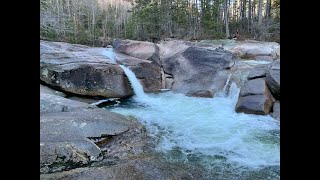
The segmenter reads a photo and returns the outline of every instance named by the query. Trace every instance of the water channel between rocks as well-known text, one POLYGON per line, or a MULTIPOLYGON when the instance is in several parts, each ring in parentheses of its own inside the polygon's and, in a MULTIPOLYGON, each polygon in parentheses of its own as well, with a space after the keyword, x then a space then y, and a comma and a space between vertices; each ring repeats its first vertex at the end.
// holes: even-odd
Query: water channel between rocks
MULTIPOLYGON (((119 104, 103 107, 107 110, 125 115, 134 117, 145 126, 155 145, 155 151, 161 153, 170 161, 181 163, 188 163, 203 167, 214 177, 220 177, 220 179, 236 179, 240 177, 239 175, 244 176, 249 179, 280 179, 280 128, 279 121, 275 120, 269 115, 264 116, 239 113, 235 113, 235 107, 238 97, 239 89, 233 82, 228 93, 223 92, 213 98, 200 98, 190 97, 169 91, 156 94, 145 94, 139 81, 131 70, 120 64, 128 77, 135 94, 133 97, 123 100, 119 104)), ((115 57, 112 49, 108 49, 105 54, 111 59, 115 57)))

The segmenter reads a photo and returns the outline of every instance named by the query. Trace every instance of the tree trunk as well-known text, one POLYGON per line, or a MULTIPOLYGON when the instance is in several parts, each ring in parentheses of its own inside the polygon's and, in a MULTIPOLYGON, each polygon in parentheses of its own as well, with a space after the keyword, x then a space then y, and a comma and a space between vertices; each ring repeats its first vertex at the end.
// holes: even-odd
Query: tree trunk
POLYGON ((228 14, 229 14, 228 11, 228 0, 225 0, 224 7, 224 14, 225 20, 226 32, 226 36, 227 38, 230 37, 229 31, 229 27, 228 14))
POLYGON ((267 0, 266 9, 266 27, 270 26, 269 25, 271 14, 271 0, 267 0))
POLYGON ((259 0, 258 16, 259 21, 258 19, 258 26, 260 27, 262 24, 262 11, 263 1, 261 0, 259 0))
POLYGON ((251 0, 248 0, 248 4, 249 2, 248 7, 248 32, 250 35, 251 31, 251 17, 252 19, 251 15, 252 17, 251 12, 251 7, 252 9, 251 4, 251 0))

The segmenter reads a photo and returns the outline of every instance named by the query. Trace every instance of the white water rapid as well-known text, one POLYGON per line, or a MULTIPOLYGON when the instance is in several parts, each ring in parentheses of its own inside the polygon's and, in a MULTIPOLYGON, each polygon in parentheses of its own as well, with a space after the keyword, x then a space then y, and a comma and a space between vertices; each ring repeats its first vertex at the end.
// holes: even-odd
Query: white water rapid
POLYGON ((128 116, 136 117, 147 128, 149 135, 155 139, 156 150, 165 154, 172 159, 176 158, 184 162, 189 162, 194 161, 194 157, 197 157, 197 161, 206 162, 209 164, 220 164, 226 168, 228 164, 234 167, 239 167, 247 169, 257 169, 272 166, 280 166, 280 131, 279 122, 270 116, 254 115, 235 112, 235 106, 238 98, 239 88, 233 83, 232 83, 227 96, 223 93, 213 98, 197 98, 171 92, 165 92, 157 94, 145 94, 141 85, 131 70, 121 65, 123 69, 128 77, 134 90, 135 96, 117 106, 110 106, 105 109, 128 116))
POLYGON ((147 94, 145 94, 142 86, 139 81, 136 77, 134 73, 128 68, 123 65, 120 65, 120 66, 124 71, 128 78, 131 84, 132 89, 133 88, 135 95, 135 97, 133 98, 140 100, 140 101, 143 100, 148 100, 148 98, 147 94))

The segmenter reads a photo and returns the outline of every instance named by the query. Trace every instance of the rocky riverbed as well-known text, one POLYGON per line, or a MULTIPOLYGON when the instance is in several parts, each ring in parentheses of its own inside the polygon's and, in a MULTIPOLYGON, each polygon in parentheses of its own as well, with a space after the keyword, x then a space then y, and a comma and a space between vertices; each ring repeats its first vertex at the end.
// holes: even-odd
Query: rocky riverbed
MULTIPOLYGON (((181 93, 187 96, 197 98, 215 98, 221 96, 221 92, 228 94, 232 83, 236 84, 240 89, 238 102, 233 108, 235 112, 262 115, 270 115, 280 121, 280 45, 276 43, 251 41, 237 42, 228 40, 218 41, 189 42, 177 40, 163 41, 157 44, 146 42, 127 40, 117 40, 113 42, 114 49, 98 48, 92 48, 87 46, 58 42, 40 41, 40 179, 47 179, 212 179, 235 178, 240 174, 223 175, 219 174, 217 169, 209 170, 197 164, 172 161, 159 151, 154 151, 157 145, 147 128, 138 119, 102 109, 97 106, 102 102, 106 104, 115 105, 121 103, 135 94, 129 79, 119 64, 123 64, 132 70, 143 87, 144 92, 153 93, 160 93, 163 88, 175 93, 181 93), (106 56, 106 51, 111 51, 115 54, 116 59, 106 56)), ((267 177, 271 174, 263 175, 268 170, 264 168, 257 171, 239 173, 244 177, 257 176, 267 177)))

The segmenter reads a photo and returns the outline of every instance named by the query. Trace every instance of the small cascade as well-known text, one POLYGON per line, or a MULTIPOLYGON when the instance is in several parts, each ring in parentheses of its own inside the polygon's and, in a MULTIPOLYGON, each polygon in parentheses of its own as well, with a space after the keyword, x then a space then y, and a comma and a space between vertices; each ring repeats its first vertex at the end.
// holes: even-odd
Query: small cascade
MULTIPOLYGON (((136 77, 134 73, 128 68, 123 65, 119 65, 124 71, 130 82, 135 94, 137 100, 139 100, 147 98, 147 96, 144 92, 143 88, 139 81, 136 77)), ((114 52, 113 49, 114 48, 107 48, 105 49, 107 50, 103 51, 103 55, 107 56, 109 58, 114 61, 116 61, 116 57, 114 52)))
POLYGON ((227 87, 228 87, 232 74, 231 72, 230 75, 229 75, 225 85, 223 89, 223 91, 226 97, 228 94, 227 87))
POLYGON ((230 89, 230 85, 229 85, 232 74, 233 73, 230 73, 222 90, 223 91, 221 91, 216 94, 220 97, 227 97, 229 94, 230 89))
POLYGON ((113 48, 106 48, 106 50, 102 52, 103 55, 108 57, 110 59, 115 62, 116 60, 115 54, 113 50, 113 48))
POLYGON ((143 99, 147 98, 147 96, 144 92, 143 88, 139 81, 136 77, 134 73, 128 68, 123 65, 119 65, 124 71, 128 78, 134 91, 135 95, 137 99, 143 99))

